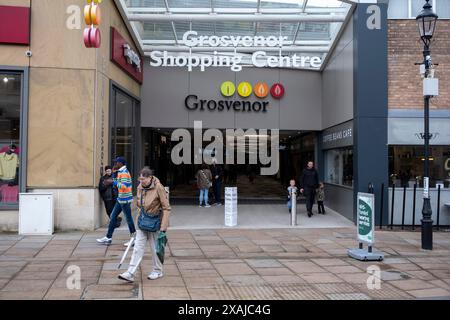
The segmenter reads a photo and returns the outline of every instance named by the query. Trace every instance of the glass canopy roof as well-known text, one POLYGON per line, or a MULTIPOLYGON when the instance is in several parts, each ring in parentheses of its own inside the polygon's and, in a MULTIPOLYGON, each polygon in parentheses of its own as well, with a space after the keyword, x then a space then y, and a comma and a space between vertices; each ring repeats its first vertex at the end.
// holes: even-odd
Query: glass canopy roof
MULTIPOLYGON (((295 55, 319 56, 324 61, 332 48, 344 22, 350 13, 352 5, 338 0, 114 0, 129 23, 129 27, 133 30, 135 40, 140 44, 141 51, 148 55, 154 51, 167 51, 177 55, 190 55, 190 49, 183 40, 183 35, 189 31, 196 31, 199 36, 234 36, 267 37, 271 36, 284 37, 283 43, 271 48, 264 48, 272 55, 289 56, 295 55)), ((212 55, 214 50, 220 55, 240 54, 245 58, 241 61, 245 65, 252 53, 262 49, 255 46, 245 46, 241 43, 226 50, 210 46, 206 43, 195 50, 197 54, 212 55)), ((321 70, 321 67, 308 65, 301 68, 321 70)))

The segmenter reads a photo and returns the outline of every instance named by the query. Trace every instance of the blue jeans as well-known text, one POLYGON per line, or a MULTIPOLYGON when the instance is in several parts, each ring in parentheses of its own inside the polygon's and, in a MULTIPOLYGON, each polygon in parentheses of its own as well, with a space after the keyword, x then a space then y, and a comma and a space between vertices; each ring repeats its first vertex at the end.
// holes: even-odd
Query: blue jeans
POLYGON ((288 209, 291 210, 292 208, 292 199, 289 199, 287 203, 288 209))
POLYGON ((136 231, 132 215, 131 208, 131 203, 126 203, 122 204, 117 201, 114 207, 110 217, 110 222, 108 227, 108 231, 106 237, 108 238, 112 238, 112 236, 117 224, 117 218, 119 214, 123 211, 126 218, 130 233, 131 234, 135 233, 136 231))
POLYGON ((221 191, 222 181, 218 180, 216 180, 215 182, 214 180, 213 187, 214 195, 215 199, 215 203, 221 203, 221 191))
POLYGON ((200 189, 200 193, 199 198, 200 205, 202 205, 202 200, 204 200, 204 204, 207 205, 208 203, 208 198, 209 188, 202 188, 204 189, 200 189))

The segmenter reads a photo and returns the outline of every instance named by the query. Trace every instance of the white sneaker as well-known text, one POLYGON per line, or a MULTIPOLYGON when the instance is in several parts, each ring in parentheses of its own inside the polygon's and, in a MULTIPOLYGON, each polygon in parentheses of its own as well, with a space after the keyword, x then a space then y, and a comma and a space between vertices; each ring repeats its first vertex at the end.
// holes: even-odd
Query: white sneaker
POLYGON ((210 208, 212 206, 208 204, 205 205, 206 208, 210 208))
POLYGON ((128 246, 131 240, 132 242, 133 240, 132 245, 133 247, 135 243, 134 238, 133 239, 128 241, 129 242, 124 243, 124 246, 127 247, 128 247, 128 246))
POLYGON ((162 272, 152 271, 148 276, 147 278, 150 280, 155 280, 161 277, 163 277, 163 273, 162 272))
POLYGON ((127 271, 123 273, 118 276, 119 279, 129 282, 134 282, 135 278, 134 280, 134 275, 127 271))
POLYGON ((102 238, 95 240, 99 243, 104 244, 111 244, 112 242, 112 238, 107 238, 106 236, 102 238))

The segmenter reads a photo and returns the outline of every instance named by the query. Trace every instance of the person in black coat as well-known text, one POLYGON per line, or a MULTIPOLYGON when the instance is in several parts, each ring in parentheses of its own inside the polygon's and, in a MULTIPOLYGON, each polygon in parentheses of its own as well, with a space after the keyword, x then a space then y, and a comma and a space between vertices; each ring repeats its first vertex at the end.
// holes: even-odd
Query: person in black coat
MULTIPOLYGON (((101 197, 103 200, 108 217, 110 217, 117 200, 118 194, 118 190, 113 184, 113 174, 111 166, 105 166, 105 175, 100 178, 99 185, 99 189, 101 197)), ((122 220, 119 216, 117 226, 120 226, 122 220)))
POLYGON ((319 182, 318 173, 314 166, 314 161, 309 161, 306 168, 303 171, 302 176, 299 181, 300 181, 300 192, 304 194, 306 198, 306 205, 308 217, 313 216, 312 209, 314 202, 316 189, 319 187, 319 182))
POLYGON ((213 190, 214 194, 215 202, 213 205, 217 206, 221 206, 222 205, 221 196, 222 189, 223 175, 223 169, 221 165, 217 164, 217 159, 213 157, 212 166, 210 167, 213 179, 213 190))

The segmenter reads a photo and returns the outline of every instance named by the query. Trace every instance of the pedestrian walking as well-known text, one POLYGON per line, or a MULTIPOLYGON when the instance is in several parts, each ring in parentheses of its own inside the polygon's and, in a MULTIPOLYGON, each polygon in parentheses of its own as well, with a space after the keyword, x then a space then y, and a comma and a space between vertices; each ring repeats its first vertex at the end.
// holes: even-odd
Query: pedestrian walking
POLYGON ((315 195, 315 190, 319 187, 318 173, 314 166, 314 161, 309 161, 306 168, 303 171, 302 176, 300 180, 300 192, 305 195, 306 199, 306 206, 308 217, 313 216, 312 209, 314 203, 315 195))
MULTIPOLYGON (((99 189, 100 195, 104 203, 104 205, 109 219, 117 200, 118 194, 118 190, 113 184, 113 180, 112 167, 108 165, 104 169, 105 173, 100 179, 98 187, 99 189)), ((116 227, 120 226, 122 218, 118 216, 116 227)))
POLYGON ((199 169, 196 175, 197 183, 197 187, 199 190, 199 207, 202 207, 203 202, 205 207, 211 207, 209 204, 208 200, 208 196, 209 190, 212 186, 212 174, 210 170, 206 164, 203 164, 200 170, 199 169))
MULTIPOLYGON (((122 280, 133 283, 135 274, 141 262, 145 252, 145 248, 147 241, 149 241, 152 255, 152 271, 147 278, 153 280, 163 277, 163 261, 164 257, 159 255, 157 248, 160 244, 160 240, 165 238, 165 233, 169 225, 169 218, 171 210, 167 194, 164 187, 158 178, 154 176, 153 171, 147 167, 141 170, 139 179, 140 183, 137 189, 137 198, 136 203, 141 215, 147 215, 157 219, 155 225, 150 227, 144 223, 138 222, 138 229, 136 232, 136 237, 135 244, 128 270, 117 277, 122 280)), ((142 221, 140 216, 139 221, 142 221)))
POLYGON ((215 201, 214 206, 221 206, 222 204, 221 195, 222 189, 223 173, 223 169, 221 165, 217 164, 217 159, 213 157, 212 162, 211 170, 213 181, 213 190, 215 201))
MULTIPOLYGON (((118 190, 118 198, 111 214, 108 230, 106 236, 100 239, 97 239, 97 242, 103 244, 111 244, 114 230, 117 224, 117 216, 123 211, 126 218, 131 238, 133 239, 133 236, 136 231, 131 211, 131 204, 133 200, 132 187, 132 179, 126 165, 126 161, 124 157, 117 157, 114 162, 115 164, 113 170, 117 170, 117 178, 113 180, 113 184, 118 190)), ((128 246, 128 242, 123 245, 128 246)))
POLYGON ((325 214, 324 203, 325 197, 325 193, 323 181, 319 183, 319 187, 317 190, 317 197, 318 213, 321 214, 325 214))

